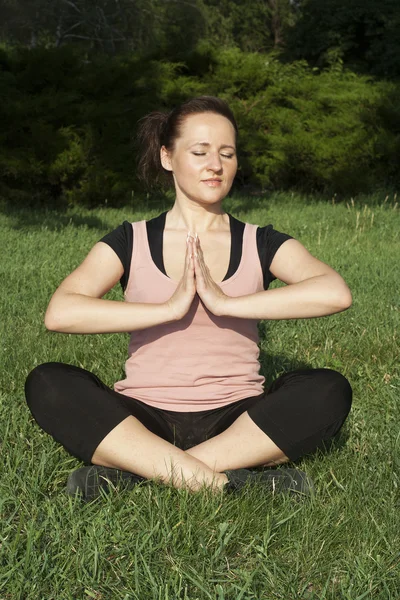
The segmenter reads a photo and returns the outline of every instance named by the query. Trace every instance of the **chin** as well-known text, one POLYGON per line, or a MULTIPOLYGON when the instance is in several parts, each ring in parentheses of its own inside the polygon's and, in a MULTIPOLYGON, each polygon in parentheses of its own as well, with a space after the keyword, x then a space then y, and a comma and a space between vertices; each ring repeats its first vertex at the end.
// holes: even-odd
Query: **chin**
POLYGON ((209 206, 222 202, 229 192, 231 185, 227 188, 222 189, 218 188, 213 188, 197 189, 196 192, 189 191, 189 186, 185 186, 186 189, 178 186, 177 189, 180 193, 190 201, 197 203, 202 205, 209 206))
POLYGON ((210 188, 205 191, 206 192, 202 191, 202 193, 198 196, 205 199, 205 201, 214 202, 223 200, 228 194, 230 189, 230 188, 226 189, 226 188, 210 188))

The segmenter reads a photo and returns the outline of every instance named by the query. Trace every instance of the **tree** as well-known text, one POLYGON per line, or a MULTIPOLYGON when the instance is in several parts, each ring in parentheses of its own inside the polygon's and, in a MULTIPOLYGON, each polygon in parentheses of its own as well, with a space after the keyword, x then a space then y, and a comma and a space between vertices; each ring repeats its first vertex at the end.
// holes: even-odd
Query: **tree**
POLYGON ((161 55, 174 53, 181 54, 189 51, 204 34, 204 15, 200 3, 196 0, 5 0, 0 6, 0 35, 5 41, 17 42, 33 48, 39 43, 57 47, 71 43, 78 44, 87 50, 115 54, 128 51, 144 55, 157 54, 161 55))
POLYGON ((279 49, 285 45, 285 37, 286 29, 294 25, 297 13, 296 7, 291 0, 256 0, 252 2, 245 0, 202 0, 205 13, 209 39, 223 45, 234 45, 245 51, 267 52, 273 49, 279 49))
POLYGON ((354 0, 348 3, 341 0, 303 0, 300 6, 301 14, 295 28, 288 32, 288 56, 290 60, 305 58, 314 66, 321 68, 340 60, 350 69, 364 73, 372 73, 379 76, 396 77, 400 76, 400 3, 396 0, 354 0))

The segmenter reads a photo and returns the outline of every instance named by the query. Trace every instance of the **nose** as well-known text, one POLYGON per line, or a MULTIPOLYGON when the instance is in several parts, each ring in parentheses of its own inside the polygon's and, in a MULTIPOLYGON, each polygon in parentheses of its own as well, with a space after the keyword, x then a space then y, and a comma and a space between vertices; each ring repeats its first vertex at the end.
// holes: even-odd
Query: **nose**
POLYGON ((222 163, 220 155, 218 152, 213 152, 209 154, 208 169, 213 171, 214 172, 218 172, 222 170, 222 163))

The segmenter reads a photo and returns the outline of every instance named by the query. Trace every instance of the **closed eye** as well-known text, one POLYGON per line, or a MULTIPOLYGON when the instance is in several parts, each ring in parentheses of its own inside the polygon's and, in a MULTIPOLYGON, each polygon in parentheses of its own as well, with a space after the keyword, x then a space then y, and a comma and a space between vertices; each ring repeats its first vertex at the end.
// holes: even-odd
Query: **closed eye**
MULTIPOLYGON (((233 158, 234 154, 221 154, 222 157, 230 159, 233 158)), ((202 156, 206 154, 207 153, 203 153, 193 152, 194 155, 198 156, 202 156)))

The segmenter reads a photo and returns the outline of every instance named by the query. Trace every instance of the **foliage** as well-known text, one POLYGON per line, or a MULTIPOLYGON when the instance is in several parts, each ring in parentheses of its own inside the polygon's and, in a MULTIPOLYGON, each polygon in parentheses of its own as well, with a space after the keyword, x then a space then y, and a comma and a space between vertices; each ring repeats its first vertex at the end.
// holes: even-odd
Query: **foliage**
POLYGON ((153 109, 168 110, 185 99, 205 93, 221 96, 229 102, 236 115, 240 129, 239 146, 240 168, 236 183, 266 189, 294 189, 342 194, 355 194, 377 186, 398 185, 400 178, 397 167, 400 153, 400 111, 397 100, 398 87, 395 83, 379 82, 365 76, 356 75, 337 64, 323 70, 309 67, 305 61, 282 64, 277 53, 244 53, 237 48, 219 49, 204 42, 198 44, 185 63, 140 58, 136 55, 100 56, 85 61, 72 46, 7 49, 0 50, 0 114, 3 124, 0 135, 1 194, 15 201, 34 204, 43 202, 82 203, 92 206, 105 202, 117 204, 141 189, 135 177, 137 150, 134 141, 136 122, 153 109))
POLYGON ((158 107, 163 90, 167 88, 178 67, 167 63, 149 61, 145 66, 137 58, 115 58, 84 63, 72 48, 48 49, 40 47, 33 50, 22 49, 3 60, 3 70, 0 75, 1 114, 4 125, 0 134, 0 167, 3 174, 2 181, 3 193, 17 192, 17 198, 46 201, 62 196, 66 200, 94 204, 109 197, 116 200, 130 191, 134 170, 131 138, 133 125, 143 114, 144 106, 149 110, 158 107))
POLYGON ((242 134, 242 181, 255 180, 264 187, 284 189, 292 187, 306 191, 317 190, 330 190, 337 193, 352 194, 368 190, 380 181, 398 182, 396 165, 400 154, 400 111, 395 101, 396 85, 383 82, 378 83, 339 68, 332 68, 322 71, 309 69, 305 60, 283 65, 272 56, 267 57, 257 54, 242 54, 234 49, 224 53, 213 75, 213 80, 219 82, 239 119, 242 134))
POLYGON ((206 25, 207 38, 218 46, 225 46, 237 47, 246 52, 267 52, 285 45, 286 31, 295 24, 298 12, 295 5, 289 0, 258 0, 252 3, 245 0, 203 0, 203 12, 206 25))
POLYGON ((354 0, 347 2, 340 0, 302 0, 301 5, 301 14, 297 20, 296 27, 287 30, 286 40, 288 48, 288 56, 290 60, 302 58, 306 59, 314 66, 323 67, 341 60, 351 69, 360 72, 373 74, 382 77, 400 77, 400 3, 396 0, 354 0))
POLYGON ((345 2, 340 0, 239 0, 9 0, 0 4, 0 39, 32 47, 44 44, 48 47, 74 45, 86 56, 92 57, 100 53, 112 55, 134 52, 144 58, 167 59, 173 62, 186 61, 199 43, 205 42, 217 48, 235 47, 246 52, 268 53, 272 50, 279 50, 283 59, 288 62, 305 59, 313 66, 324 68, 342 60, 347 67, 358 72, 392 78, 400 76, 400 5, 398 0, 356 0, 345 2))
POLYGON ((26 45, 32 48, 43 44, 49 47, 58 47, 72 44, 79 47, 81 51, 91 56, 101 53, 112 55, 127 52, 135 52, 143 56, 156 53, 160 56, 168 56, 172 53, 176 59, 183 48, 188 51, 205 32, 206 27, 204 10, 200 0, 189 2, 178 0, 167 2, 162 0, 11 0, 0 7, 0 36, 5 40, 26 45))

